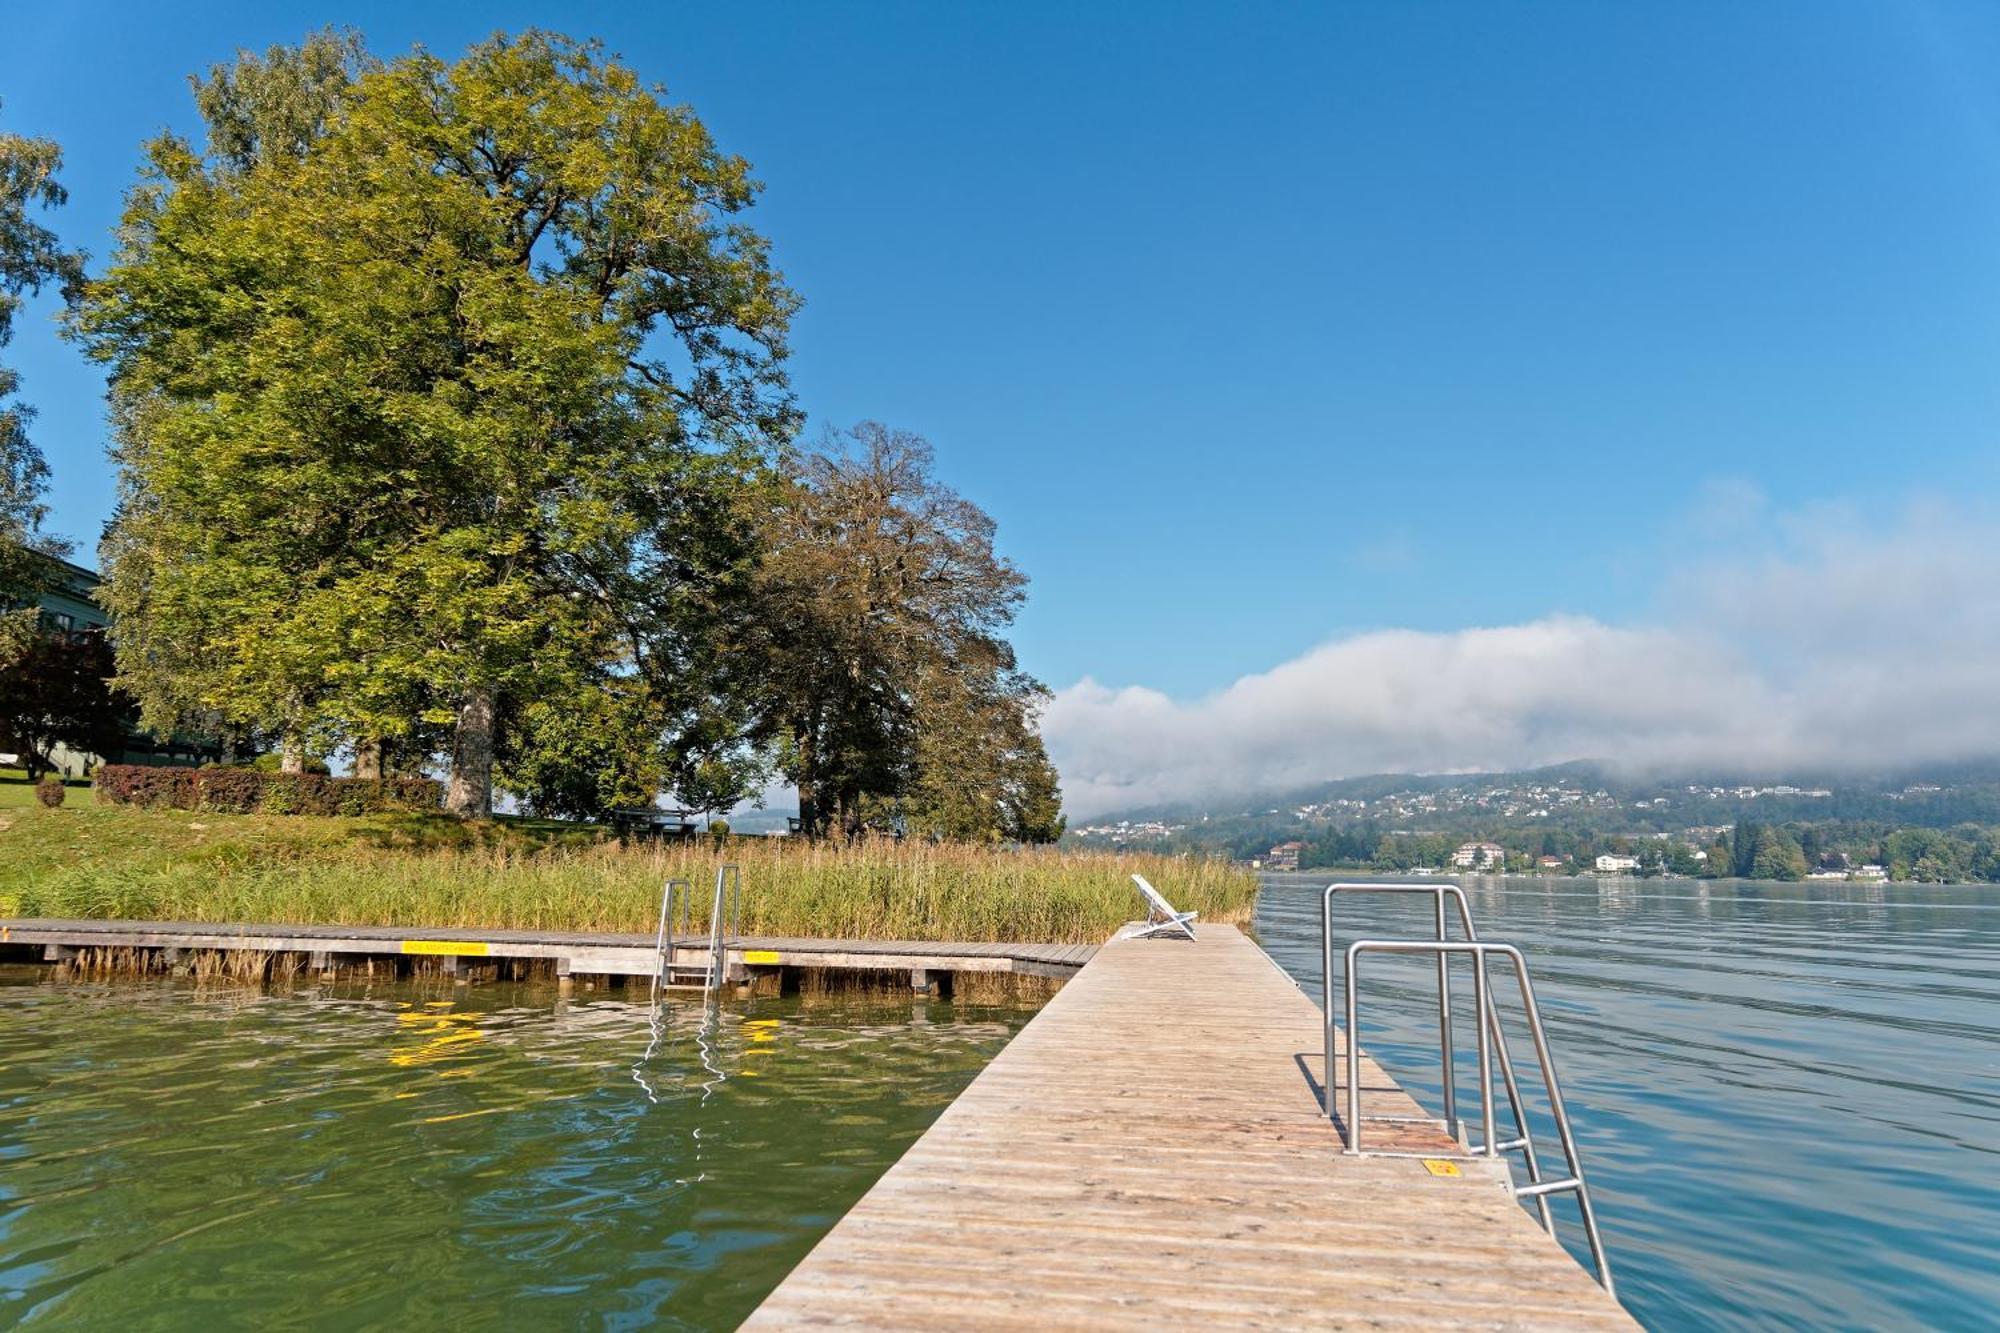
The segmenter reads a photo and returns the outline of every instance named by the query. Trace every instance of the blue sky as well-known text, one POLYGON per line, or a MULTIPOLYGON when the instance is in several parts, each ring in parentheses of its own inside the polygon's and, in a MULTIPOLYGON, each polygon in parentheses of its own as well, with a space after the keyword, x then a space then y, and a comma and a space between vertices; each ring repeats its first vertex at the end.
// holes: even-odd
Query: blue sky
MULTIPOLYGON (((1942 495, 1961 519, 2000 492, 2000 8, 1912 3, 1702 4, 1033 5, 743 4, 701 6, 268 4, 15 6, 0 53, 0 127, 62 140, 73 203, 57 219, 66 237, 102 256, 142 138, 160 128, 195 129, 186 73, 329 22, 358 26, 385 55, 419 41, 444 54, 495 28, 539 24, 604 39, 754 163, 769 189, 755 213, 806 306, 795 331, 794 383, 816 423, 876 417, 931 437, 946 476, 998 518, 1004 548, 1035 580, 1017 638, 1026 664, 1053 685, 1142 686, 1187 703, 1369 630, 1451 633, 1566 616, 1622 628, 1701 618, 1682 575, 1733 544, 1831 513, 1852 532, 1911 531, 1909 505, 1942 495)), ((58 525, 88 541, 111 504, 96 373, 33 318, 12 345, 52 468, 58 525)))

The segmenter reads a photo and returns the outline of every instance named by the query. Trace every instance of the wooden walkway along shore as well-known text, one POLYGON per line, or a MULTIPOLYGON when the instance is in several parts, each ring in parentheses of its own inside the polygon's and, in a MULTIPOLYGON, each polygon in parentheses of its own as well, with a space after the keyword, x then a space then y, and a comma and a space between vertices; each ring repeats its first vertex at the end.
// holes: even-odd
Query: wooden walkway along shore
MULTIPOLYGON (((1427 1126, 1370 1126, 1372 1146, 1433 1154, 1442 1176, 1417 1158, 1347 1157, 1317 1098, 1322 1034, 1318 1007, 1234 927, 1201 926, 1198 940, 1116 940, 1100 949, 752 1315, 745 1328, 835 1324, 874 1327, 1471 1327, 1632 1328, 1637 1326, 1507 1193, 1501 1164, 1464 1158, 1453 1141, 1427 1126)), ((1363 1116, 1421 1114, 1414 1102, 1370 1061, 1363 1061, 1363 1116)))
MULTIPOLYGON (((35 948, 51 962, 83 949, 228 950, 305 954, 317 958, 426 956, 438 960, 554 959, 558 974, 651 977, 659 964, 654 935, 418 927, 171 922, 0 917, 0 959, 14 945, 35 948)), ((732 936, 727 942, 730 975, 735 979, 771 970, 800 969, 909 972, 914 981, 947 983, 955 973, 1007 973, 1061 979, 1074 975, 1096 951, 1091 945, 813 939, 800 937, 732 936)), ((682 935, 674 953, 677 966, 696 967, 707 957, 706 933, 696 940, 682 935)))

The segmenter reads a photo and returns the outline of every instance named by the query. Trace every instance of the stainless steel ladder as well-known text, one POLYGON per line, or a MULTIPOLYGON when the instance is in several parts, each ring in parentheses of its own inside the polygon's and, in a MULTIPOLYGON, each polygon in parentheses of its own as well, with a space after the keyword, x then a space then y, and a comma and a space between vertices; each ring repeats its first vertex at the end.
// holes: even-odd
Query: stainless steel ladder
MULTIPOLYGON (((1460 955, 1471 959, 1481 1110, 1481 1142, 1467 1151, 1493 1159, 1503 1152, 1521 1152, 1528 1183, 1513 1190, 1517 1199, 1532 1202, 1544 1230, 1556 1231, 1548 1197, 1564 1192, 1575 1194, 1586 1240, 1601 1286, 1614 1293, 1613 1280, 1524 956, 1512 945, 1480 942, 1462 886, 1448 881, 1427 883, 1334 883, 1324 890, 1321 904, 1326 1111, 1341 1129, 1346 1153, 1362 1156, 1359 1072, 1359 959, 1366 953, 1430 955, 1436 957, 1443 1116, 1440 1126, 1455 1142, 1466 1144, 1465 1126, 1457 1114, 1457 1076, 1452 1018, 1450 960, 1460 955), (1332 904, 1337 895, 1428 893, 1434 897, 1434 939, 1357 939, 1346 947, 1341 975, 1348 1040, 1344 1081, 1347 1107, 1343 1123, 1336 1096, 1336 1027, 1333 987, 1335 947, 1332 904), (1493 1000, 1487 961, 1496 955, 1511 963, 1568 1174, 1546 1179, 1537 1156, 1505 1032, 1493 1000), (1492 1077, 1496 1063, 1509 1107, 1514 1137, 1499 1142, 1496 1134, 1492 1077), (1445 899, 1452 899, 1464 939, 1450 940, 1445 899)), ((1412 1117, 1369 1117, 1379 1122, 1408 1121, 1412 1117)))
MULTIPOLYGON (((730 942, 739 936, 741 920, 741 873, 738 865, 726 864, 718 867, 709 921, 708 949, 699 984, 706 996, 727 981, 727 955, 730 942)), ((656 963, 651 994, 656 1001, 661 988, 676 985, 674 956, 677 948, 675 919, 678 914, 680 934, 689 932, 692 904, 692 880, 669 877, 663 885, 656 939, 656 963)))

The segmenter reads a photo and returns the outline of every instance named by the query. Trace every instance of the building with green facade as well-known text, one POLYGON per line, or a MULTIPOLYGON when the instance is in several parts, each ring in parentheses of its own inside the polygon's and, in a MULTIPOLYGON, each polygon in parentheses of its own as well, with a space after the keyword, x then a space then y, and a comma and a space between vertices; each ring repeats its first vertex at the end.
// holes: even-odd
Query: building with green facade
MULTIPOLYGON (((168 765, 193 765, 221 760, 223 748, 214 740, 176 735, 163 740, 151 735, 138 726, 136 710, 127 706, 119 723, 120 744, 107 754, 85 753, 58 744, 48 756, 55 768, 71 779, 84 776, 101 763, 168 765)), ((112 617, 98 600, 99 576, 93 570, 59 559, 56 577, 39 597, 43 630, 52 633, 113 634, 112 617)), ((12 752, 16 748, 4 718, 0 718, 0 752, 12 752)))

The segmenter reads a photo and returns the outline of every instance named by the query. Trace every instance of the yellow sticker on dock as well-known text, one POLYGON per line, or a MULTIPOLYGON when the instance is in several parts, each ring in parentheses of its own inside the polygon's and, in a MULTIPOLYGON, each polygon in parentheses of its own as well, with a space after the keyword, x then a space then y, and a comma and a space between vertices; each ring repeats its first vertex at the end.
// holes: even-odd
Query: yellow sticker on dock
POLYGON ((1457 1164, 1449 1160, 1437 1159, 1423 1159, 1423 1165, 1430 1174, 1439 1177, 1458 1177, 1462 1174, 1457 1164))
POLYGON ((747 950, 742 955, 743 961, 747 964, 776 964, 780 962, 780 955, 777 951, 761 950, 747 950))
POLYGON ((405 954, 467 956, 487 956, 491 953, 489 944, 481 942, 439 940, 405 940, 401 942, 401 952, 405 954))

